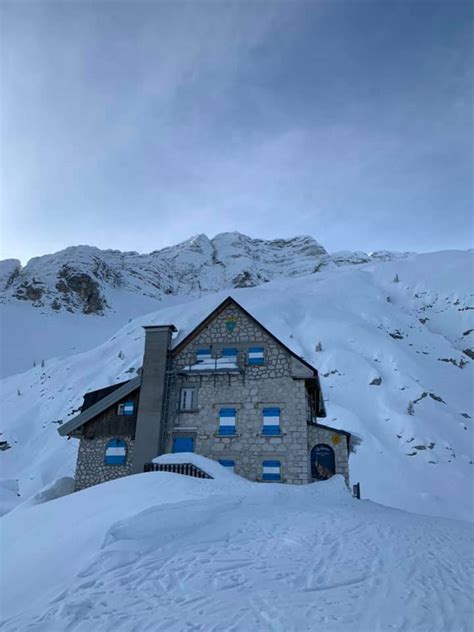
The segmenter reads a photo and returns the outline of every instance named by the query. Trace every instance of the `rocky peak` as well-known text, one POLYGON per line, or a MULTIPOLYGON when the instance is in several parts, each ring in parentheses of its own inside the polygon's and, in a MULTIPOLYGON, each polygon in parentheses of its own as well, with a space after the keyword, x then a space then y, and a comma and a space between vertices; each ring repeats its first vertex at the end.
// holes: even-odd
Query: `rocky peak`
POLYGON ((38 307, 100 315, 115 309, 116 290, 160 300, 163 295, 180 294, 195 296, 228 288, 256 286, 274 279, 315 273, 323 267, 368 263, 372 258, 384 260, 405 255, 385 252, 372 255, 358 252, 342 252, 331 255, 311 236, 299 236, 288 239, 256 239, 237 232, 225 232, 210 238, 202 233, 175 245, 146 254, 113 250, 102 250, 88 245, 72 246, 54 254, 33 258, 23 269, 18 260, 7 260, 0 263, 0 296, 3 302, 17 300, 28 301, 38 307))

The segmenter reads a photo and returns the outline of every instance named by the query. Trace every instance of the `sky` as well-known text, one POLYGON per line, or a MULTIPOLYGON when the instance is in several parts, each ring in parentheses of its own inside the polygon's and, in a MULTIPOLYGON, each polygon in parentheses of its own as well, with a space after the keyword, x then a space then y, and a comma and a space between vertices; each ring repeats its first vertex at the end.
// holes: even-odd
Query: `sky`
POLYGON ((1 258, 27 259, 75 244, 148 252, 197 235, 237 230, 253 237, 272 238, 311 234, 330 251, 387 249, 423 251, 473 247, 473 123, 472 119, 473 43, 473 4, 465 1, 395 0, 187 1, 1 1, 0 156, 1 258))

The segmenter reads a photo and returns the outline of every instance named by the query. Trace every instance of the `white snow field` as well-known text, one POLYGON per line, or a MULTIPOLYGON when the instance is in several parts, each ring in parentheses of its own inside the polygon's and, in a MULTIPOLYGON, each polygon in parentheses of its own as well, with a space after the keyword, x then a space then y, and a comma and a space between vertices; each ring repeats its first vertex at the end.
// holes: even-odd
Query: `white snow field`
MULTIPOLYGON (((328 416, 324 423, 350 431, 359 442, 349 460, 352 483, 360 481, 363 497, 397 508, 456 519, 473 520, 473 360, 462 351, 471 346, 474 331, 472 293, 473 253, 453 251, 411 256, 400 260, 326 269, 318 274, 281 279, 253 288, 233 290, 231 294, 287 345, 319 369, 328 416), (320 341, 323 351, 315 351, 320 341)), ((84 392, 134 377, 142 361, 144 337, 142 326, 157 323, 173 323, 179 328, 178 341, 229 294, 227 290, 169 307, 132 320, 104 343, 84 353, 49 360, 24 373, 2 380, 2 440, 12 447, 0 453, 1 472, 0 497, 4 513, 62 477, 73 476, 78 442, 59 437, 57 427, 78 412, 84 392)), ((77 336, 81 335, 81 318, 77 315, 77 336)), ((65 314, 56 314, 58 325, 65 314)))
POLYGON ((192 461, 215 476, 213 481, 157 472, 127 477, 41 504, 26 503, 2 518, 3 561, 1 594, 4 632, 101 632, 105 631, 152 632, 307 632, 323 629, 328 632, 467 632, 472 629, 473 531, 470 523, 412 514, 351 497, 341 477, 305 486, 251 483, 200 456, 182 454, 182 461, 192 461))

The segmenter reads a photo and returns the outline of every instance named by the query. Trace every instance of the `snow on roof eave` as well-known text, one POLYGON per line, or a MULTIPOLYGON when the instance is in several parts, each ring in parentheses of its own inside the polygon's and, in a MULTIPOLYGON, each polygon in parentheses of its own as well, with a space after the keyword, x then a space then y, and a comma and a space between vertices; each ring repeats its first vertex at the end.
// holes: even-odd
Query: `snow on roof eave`
POLYGON ((99 414, 107 408, 111 406, 130 393, 140 387, 141 381, 141 375, 125 383, 125 384, 94 404, 72 419, 58 428, 58 432, 62 437, 73 433, 73 431, 99 414))

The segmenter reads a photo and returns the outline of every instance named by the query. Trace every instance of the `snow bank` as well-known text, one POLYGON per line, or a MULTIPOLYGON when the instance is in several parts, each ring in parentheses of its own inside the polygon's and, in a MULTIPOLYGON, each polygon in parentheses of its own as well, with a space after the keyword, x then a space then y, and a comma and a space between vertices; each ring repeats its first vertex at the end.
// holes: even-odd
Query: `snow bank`
POLYGON ((472 618, 471 592, 473 561, 472 527, 465 523, 420 516, 353 499, 345 488, 341 477, 305 486, 249 483, 234 485, 230 481, 240 478, 220 471, 218 465, 195 459, 198 466, 215 467, 216 479, 200 479, 165 473, 147 473, 116 480, 39 505, 20 508, 1 519, 4 554, 1 583, 5 632, 18 632, 28 629, 43 632, 68 630, 72 632, 151 630, 158 632, 229 630, 236 632, 309 632, 321 628, 334 632, 377 632, 406 629, 415 632, 459 631, 469 629, 472 618))

